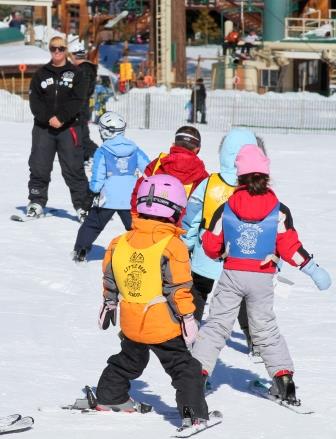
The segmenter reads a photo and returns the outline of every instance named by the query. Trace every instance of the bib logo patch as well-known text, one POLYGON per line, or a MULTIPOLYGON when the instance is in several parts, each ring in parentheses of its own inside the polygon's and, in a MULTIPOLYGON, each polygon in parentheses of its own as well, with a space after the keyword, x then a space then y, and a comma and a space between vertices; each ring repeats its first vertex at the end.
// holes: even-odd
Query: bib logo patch
POLYGON ((258 241, 259 235, 263 232, 262 228, 255 224, 242 224, 236 229, 241 235, 235 240, 240 249, 243 254, 252 255, 256 253, 255 249, 258 241))
POLYGON ((218 187, 214 187, 211 189, 209 194, 211 198, 213 198, 218 205, 220 205, 224 203, 229 197, 231 194, 231 192, 227 191, 225 187, 221 187, 217 186, 218 187))
POLYGON ((127 173, 128 171, 128 161, 129 161, 127 157, 121 157, 123 158, 118 158, 116 162, 116 168, 119 169, 120 173, 127 173))
POLYGON ((140 297, 142 293, 140 293, 142 282, 142 276, 147 273, 147 271, 142 264, 144 263, 145 259, 142 253, 134 252, 131 256, 129 260, 129 265, 125 266, 124 272, 127 274, 125 282, 125 286, 128 290, 128 294, 133 297, 140 297))

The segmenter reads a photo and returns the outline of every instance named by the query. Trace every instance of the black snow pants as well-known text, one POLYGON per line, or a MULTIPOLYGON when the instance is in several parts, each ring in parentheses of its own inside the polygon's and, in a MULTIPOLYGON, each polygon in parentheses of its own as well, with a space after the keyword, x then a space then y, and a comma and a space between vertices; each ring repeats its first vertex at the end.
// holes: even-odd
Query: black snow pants
POLYGON ((81 129, 77 126, 58 132, 54 132, 48 128, 44 128, 34 125, 32 132, 32 148, 29 160, 30 174, 30 179, 28 184, 30 201, 39 204, 43 207, 47 204, 48 198, 48 187, 50 182, 54 159, 57 152, 63 178, 70 190, 73 207, 76 209, 82 208, 82 204, 88 195, 88 181, 84 169, 83 149, 81 145, 81 129))
MULTIPOLYGON (((201 322, 204 311, 204 309, 208 296, 211 292, 214 284, 214 280, 203 276, 192 271, 193 285, 191 291, 193 295, 193 301, 196 308, 194 315, 195 319, 201 322)), ((238 317, 239 325, 243 331, 248 331, 248 321, 245 298, 241 303, 239 312, 238 317)))
POLYGON ((159 344, 143 344, 132 341, 124 337, 121 343, 121 352, 108 358, 108 365, 104 370, 99 380, 97 391, 98 404, 122 404, 129 399, 130 380, 138 379, 149 362, 149 354, 150 350, 154 352, 166 372, 172 378, 172 385, 176 390, 176 400, 178 409, 182 418, 183 408, 185 406, 192 408, 196 417, 208 419, 208 410, 204 394, 204 383, 202 375, 202 368, 200 363, 192 357, 185 344, 183 338, 180 336, 159 344))
POLYGON ((90 210, 83 223, 80 227, 78 231, 77 238, 75 243, 74 250, 77 251, 83 249, 89 250, 94 242, 110 220, 113 216, 116 211, 123 222, 125 228, 127 231, 131 230, 132 220, 130 210, 119 210, 100 208, 94 207, 90 209, 90 210))

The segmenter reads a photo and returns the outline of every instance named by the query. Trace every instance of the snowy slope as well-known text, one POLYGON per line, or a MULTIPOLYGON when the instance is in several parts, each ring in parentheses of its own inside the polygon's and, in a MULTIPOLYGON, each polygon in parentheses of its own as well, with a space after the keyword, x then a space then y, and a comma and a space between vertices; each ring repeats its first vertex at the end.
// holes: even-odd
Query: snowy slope
MULTIPOLYGON (((69 259, 78 227, 72 208, 68 191, 60 175, 59 164, 55 163, 50 192, 49 206, 61 209, 59 216, 21 224, 9 221, 9 216, 26 205, 28 170, 27 162, 30 150, 31 124, 0 123, 0 174, 2 178, 0 222, 0 268, 1 284, 0 307, 0 369, 1 383, 0 416, 16 412, 35 416, 35 429, 21 434, 28 438, 45 439, 91 439, 96 438, 149 439, 169 437, 178 421, 155 414, 142 415, 113 414, 87 415, 45 410, 61 404, 70 403, 82 396, 81 389, 85 384, 95 385, 109 355, 119 350, 118 328, 102 332, 96 327, 97 313, 101 299, 101 261, 105 247, 113 236, 123 231, 120 220, 116 217, 97 240, 87 265, 77 266, 69 259), (37 407, 46 408, 41 413, 37 407)), ((258 439, 334 439, 336 434, 335 418, 336 412, 335 366, 336 358, 336 307, 335 286, 328 292, 319 292, 309 279, 295 269, 286 267, 283 274, 296 282, 290 291, 282 284, 275 306, 280 326, 287 340, 296 365, 296 382, 298 386, 298 396, 317 412, 312 415, 298 415, 247 393, 247 381, 256 377, 267 378, 263 365, 252 365, 247 357, 244 338, 237 326, 228 347, 222 352, 213 380, 215 391, 208 397, 209 407, 223 410, 224 424, 211 430, 211 438, 258 439)), ((273 185, 284 203, 291 207, 295 223, 305 247, 315 255, 317 261, 327 268, 335 279, 334 257, 335 251, 336 187, 334 168, 336 161, 335 139, 331 136, 267 135, 265 141, 272 163, 273 185)), ((133 396, 153 404, 159 413, 174 409, 174 392, 157 359, 153 356, 142 378, 133 383, 133 396)), ((169 147, 173 139, 173 132, 130 130, 127 134, 143 146, 151 158, 169 147)), ((203 140, 202 156, 210 170, 217 170, 217 150, 221 133, 205 133, 203 140)), ((210 438, 209 431, 199 437, 210 438)), ((94 138, 99 139, 94 126, 94 138)))

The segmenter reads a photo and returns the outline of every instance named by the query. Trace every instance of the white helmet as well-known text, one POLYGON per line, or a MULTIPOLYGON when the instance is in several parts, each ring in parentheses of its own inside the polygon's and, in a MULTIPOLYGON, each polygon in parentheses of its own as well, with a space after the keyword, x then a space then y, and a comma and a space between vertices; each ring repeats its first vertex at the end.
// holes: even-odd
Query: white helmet
POLYGON ((126 123, 123 117, 119 114, 115 112, 111 111, 107 111, 100 117, 99 122, 99 127, 100 135, 103 141, 105 140, 114 138, 117 134, 124 133, 126 127, 126 123))
POLYGON ((68 50, 77 57, 85 57, 86 53, 84 43, 83 41, 78 41, 80 40, 76 39, 69 44, 69 48, 68 50))

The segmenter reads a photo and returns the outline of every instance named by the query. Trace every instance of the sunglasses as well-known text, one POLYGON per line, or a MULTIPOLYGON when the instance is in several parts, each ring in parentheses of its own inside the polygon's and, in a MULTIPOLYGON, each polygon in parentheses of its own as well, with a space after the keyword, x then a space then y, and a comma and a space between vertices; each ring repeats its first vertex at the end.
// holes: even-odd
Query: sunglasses
POLYGON ((51 46, 50 48, 50 52, 55 53, 57 51, 61 52, 65 52, 67 48, 64 46, 51 46))

